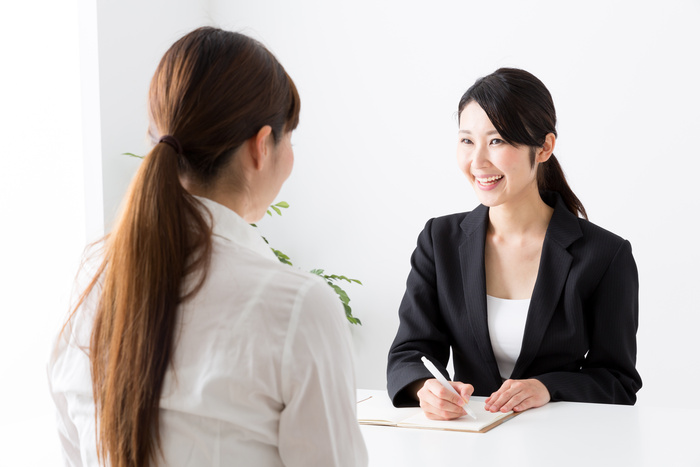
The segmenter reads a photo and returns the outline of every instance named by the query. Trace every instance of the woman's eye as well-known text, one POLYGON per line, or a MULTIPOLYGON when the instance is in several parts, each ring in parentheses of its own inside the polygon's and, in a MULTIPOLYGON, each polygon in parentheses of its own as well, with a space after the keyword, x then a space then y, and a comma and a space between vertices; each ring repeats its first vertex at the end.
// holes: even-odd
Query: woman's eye
POLYGON ((494 145, 502 144, 503 142, 503 140, 496 138, 492 140, 491 139, 491 144, 494 145))
POLYGON ((466 144, 472 144, 472 141, 466 138, 462 138, 464 139, 461 139, 461 143, 466 144))

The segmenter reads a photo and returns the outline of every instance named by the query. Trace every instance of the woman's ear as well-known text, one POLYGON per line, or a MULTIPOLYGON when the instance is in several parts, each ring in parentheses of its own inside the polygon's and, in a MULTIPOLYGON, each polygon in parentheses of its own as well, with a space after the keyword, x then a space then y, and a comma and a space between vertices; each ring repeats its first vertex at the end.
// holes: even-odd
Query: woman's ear
POLYGON ((265 125, 259 130, 257 134, 248 140, 252 164, 255 170, 261 170, 271 155, 271 149, 274 143, 271 126, 265 125))
POLYGON ((542 163, 547 161, 553 153, 556 141, 556 136, 552 133, 548 133, 545 138, 543 146, 537 149, 536 158, 536 162, 542 163))

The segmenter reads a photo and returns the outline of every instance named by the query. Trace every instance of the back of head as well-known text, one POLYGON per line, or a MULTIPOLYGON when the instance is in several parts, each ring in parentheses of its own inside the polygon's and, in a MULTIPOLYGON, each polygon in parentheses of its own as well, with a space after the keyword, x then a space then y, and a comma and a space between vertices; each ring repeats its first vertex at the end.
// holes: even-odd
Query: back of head
POLYGON ((176 42, 165 54, 157 68, 152 80, 149 93, 150 137, 155 145, 163 135, 173 135, 181 145, 180 168, 186 175, 193 176, 200 182, 207 183, 229 159, 236 149, 265 125, 270 125, 276 142, 286 132, 295 129, 299 120, 300 100, 294 84, 282 66, 268 50, 254 39, 241 34, 208 27, 202 27, 188 34, 176 42))
POLYGON ((162 386, 172 355, 178 305, 190 295, 197 292, 205 279, 211 253, 211 226, 199 202, 183 188, 180 181, 184 176, 204 186, 213 182, 240 146, 266 125, 271 126, 275 142, 298 125, 300 101, 294 84, 281 65, 265 47, 245 35, 204 26, 182 37, 165 53, 152 79, 149 95, 150 134, 155 146, 144 159, 131 185, 116 227, 107 238, 104 261, 76 307, 75 311, 93 289, 100 294, 90 345, 90 355, 93 389, 98 425, 98 451, 101 461, 115 467, 147 465, 155 459, 160 444, 158 411, 162 386), (182 282, 189 277, 195 278, 186 289, 182 282))
MULTIPOLYGON (((552 97, 545 85, 535 76, 524 70, 512 68, 501 68, 488 75, 479 79, 463 94, 458 106, 458 116, 470 102, 476 102, 484 111, 505 142, 514 145, 523 145, 531 147, 531 166, 535 166, 535 153, 534 148, 543 146, 547 135, 551 133, 556 137, 556 113, 552 97)), ((587 217, 585 208, 570 188, 559 163, 553 153, 549 160, 539 165, 537 175, 539 192, 554 191, 561 195, 567 208, 575 214, 587 217)))

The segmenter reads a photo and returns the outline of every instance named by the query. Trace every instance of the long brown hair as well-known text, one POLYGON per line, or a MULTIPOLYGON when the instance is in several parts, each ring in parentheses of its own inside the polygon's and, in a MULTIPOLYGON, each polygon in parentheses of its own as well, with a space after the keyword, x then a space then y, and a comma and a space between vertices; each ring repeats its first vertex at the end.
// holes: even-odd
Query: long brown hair
POLYGON ((205 27, 185 35, 165 53, 152 79, 149 94, 149 133, 155 145, 143 161, 131 185, 114 231, 105 238, 104 260, 74 309, 68 322, 91 292, 99 294, 89 353, 96 410, 97 450, 101 463, 115 467, 145 466, 155 460, 160 447, 159 424, 159 402, 166 371, 172 359, 178 305, 199 289, 205 279, 212 249, 210 219, 204 215, 200 203, 183 188, 179 178, 186 177, 206 186, 214 181, 239 146, 266 125, 271 125, 275 141, 298 125, 300 102, 294 83, 273 55, 261 43, 241 34, 205 27), (181 147, 158 142, 165 134, 174 137, 181 147), (184 289, 185 277, 196 285, 184 289))
MULTIPOLYGON (((557 136, 556 127, 556 113, 552 97, 545 85, 535 76, 524 70, 512 68, 501 68, 488 75, 479 79, 463 94, 458 106, 458 116, 468 104, 474 101, 483 109, 502 138, 509 144, 530 146, 532 148, 543 146, 547 134, 551 133, 557 136)), ((539 164, 536 175, 539 192, 552 191, 560 194, 568 210, 587 219, 587 213, 582 203, 570 188, 563 171, 556 157, 552 154, 546 162, 539 164)), ((530 164, 534 167, 536 154, 533 149, 530 153, 530 164)))

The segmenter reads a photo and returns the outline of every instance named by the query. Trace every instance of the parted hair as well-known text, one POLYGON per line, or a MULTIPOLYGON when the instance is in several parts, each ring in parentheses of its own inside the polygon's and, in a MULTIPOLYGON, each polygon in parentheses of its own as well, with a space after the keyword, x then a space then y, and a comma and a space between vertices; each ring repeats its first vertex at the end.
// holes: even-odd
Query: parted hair
MULTIPOLYGON (((459 101, 458 116, 470 102, 476 102, 484 111, 502 138, 508 143, 514 145, 525 145, 532 148, 530 155, 531 167, 535 164, 535 147, 543 147, 547 134, 551 133, 557 136, 556 127, 556 113, 552 97, 545 85, 536 77, 525 70, 512 68, 500 68, 494 72, 477 80, 464 94, 459 101)), ((563 171, 556 157, 552 154, 549 159, 538 166, 537 175, 538 190, 542 193, 546 191, 554 191, 560 194, 568 210, 587 219, 587 214, 584 206, 568 185, 563 171)))
POLYGON ((198 201, 183 188, 180 177, 186 177, 206 186, 214 181, 240 146, 266 125, 271 126, 275 142, 298 125, 300 100, 294 83, 274 56, 259 42, 242 34, 203 26, 187 34, 172 45, 162 58, 152 79, 149 92, 149 135, 155 145, 142 162, 131 184, 115 229, 104 238, 104 256, 99 269, 77 303, 67 324, 91 292, 99 295, 89 349, 96 422, 98 455, 102 464, 117 467, 147 466, 156 460, 160 450, 159 403, 165 375, 172 360, 178 305, 200 289, 205 279, 212 249, 210 220, 198 201), (176 139, 180 146, 158 142, 166 134, 176 139))

